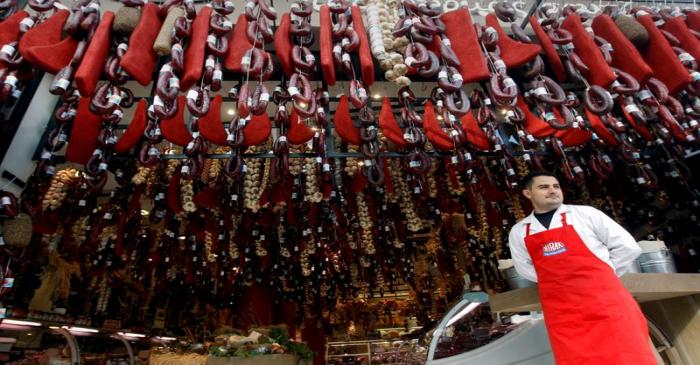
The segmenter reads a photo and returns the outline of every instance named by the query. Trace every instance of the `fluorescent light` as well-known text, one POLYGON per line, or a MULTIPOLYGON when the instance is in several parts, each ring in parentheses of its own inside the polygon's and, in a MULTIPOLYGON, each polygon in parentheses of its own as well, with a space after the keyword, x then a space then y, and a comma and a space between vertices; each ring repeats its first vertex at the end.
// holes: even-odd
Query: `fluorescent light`
POLYGON ((235 110, 231 108, 232 109, 228 109, 227 114, 231 116, 235 115, 235 110))
POLYGON ((156 340, 165 341, 176 341, 177 339, 173 337, 164 337, 159 336, 155 337, 156 340))
POLYGON ((381 94, 374 94, 373 97, 375 99, 379 99, 381 98, 381 94))
POLYGON ((99 330, 90 328, 79 327, 67 326, 63 326, 62 328, 66 329, 71 332, 91 333, 99 333, 99 330))
POLYGON ((472 311, 480 305, 483 303, 475 302, 470 302, 466 307, 456 314, 453 318, 449 320, 446 326, 447 327, 448 327, 472 311))
POLYGON ((19 320, 8 319, 4 319, 0 321, 3 324, 15 325, 24 326, 34 326, 36 327, 41 326, 41 323, 36 322, 19 320))
POLYGON ((17 340, 16 338, 8 337, 0 337, 0 344, 14 344, 18 341, 17 340))
POLYGON ((146 337, 146 335, 137 333, 122 332, 118 332, 116 333, 125 337, 144 338, 146 337))
POLYGON ((142 209, 141 211, 141 215, 143 216, 147 216, 151 213, 147 210, 142 209))

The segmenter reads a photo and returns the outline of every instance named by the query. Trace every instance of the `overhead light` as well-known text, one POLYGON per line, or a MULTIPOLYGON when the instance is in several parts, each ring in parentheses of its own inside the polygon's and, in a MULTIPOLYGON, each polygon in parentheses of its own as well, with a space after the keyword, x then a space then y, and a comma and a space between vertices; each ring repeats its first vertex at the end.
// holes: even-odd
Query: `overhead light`
POLYGON ((61 327, 71 332, 86 333, 99 333, 99 330, 91 328, 80 327, 66 326, 61 327))
POLYGON ((32 326, 37 327, 42 325, 42 324, 38 322, 28 321, 9 319, 2 319, 0 323, 4 324, 22 326, 32 326))
POLYGON ((231 116, 235 115, 235 110, 232 108, 231 108, 227 110, 227 114, 231 116))
POLYGON ((151 213, 147 210, 142 209, 141 211, 141 215, 143 216, 147 216, 151 213))
POLYGON ((125 337, 140 338, 144 338, 147 336, 144 334, 135 333, 125 332, 118 332, 116 333, 125 337))
POLYGON ((447 327, 448 327, 459 320, 482 304, 483 303, 477 302, 470 302, 466 307, 456 314, 453 318, 449 320, 446 326, 447 327))
POLYGON ((155 339, 161 341, 168 342, 172 341, 176 341, 177 339, 173 337, 166 337, 158 336, 153 339, 155 339))
POLYGON ((380 99, 382 96, 379 94, 374 94, 373 97, 375 99, 380 99))
POLYGON ((181 240, 185 240, 186 238, 184 235, 183 236, 179 236, 178 239, 181 240))

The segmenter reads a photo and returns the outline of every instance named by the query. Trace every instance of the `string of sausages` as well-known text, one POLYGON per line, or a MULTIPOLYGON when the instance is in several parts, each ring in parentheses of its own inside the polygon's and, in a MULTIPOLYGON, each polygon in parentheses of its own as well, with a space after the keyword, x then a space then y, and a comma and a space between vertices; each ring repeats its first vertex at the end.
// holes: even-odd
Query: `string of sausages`
POLYGON ((85 170, 88 184, 93 191, 98 191, 106 183, 108 163, 113 153, 113 149, 117 139, 115 132, 115 128, 121 121, 123 117, 123 108, 130 108, 134 102, 134 98, 132 92, 124 86, 129 77, 119 66, 121 58, 128 49, 127 40, 120 37, 113 37, 110 54, 104 67, 104 71, 107 81, 98 86, 90 101, 90 111, 101 118, 101 129, 98 136, 98 144, 91 157, 85 165, 85 170))
MULTIPOLYGON (((30 80, 34 77, 34 70, 29 63, 25 61, 19 50, 19 43, 23 35, 31 29, 42 22, 48 17, 47 12, 54 8, 54 0, 48 0, 44 2, 40 2, 36 0, 30 0, 27 5, 36 13, 27 16, 19 22, 19 35, 17 39, 5 44, 0 45, 0 65, 5 66, 0 68, 0 103, 5 103, 18 98, 25 81, 30 80)), ((3 17, 15 14, 16 10, 16 1, 7 1, 0 4, 0 11, 5 14, 3 17)))
MULTIPOLYGON (((499 46, 499 35, 496 29, 491 26, 485 26, 475 23, 474 25, 477 37, 490 74, 487 86, 488 97, 483 91, 476 89, 472 96, 475 104, 479 109, 477 116, 477 122, 484 131, 494 148, 497 159, 491 162, 490 168, 500 170, 500 174, 504 179, 504 184, 511 192, 518 189, 517 175, 513 166, 517 163, 510 149, 504 148, 504 143, 498 131, 502 123, 507 122, 516 126, 516 130, 520 131, 519 135, 520 139, 527 138, 518 127, 524 120, 524 112, 517 106, 518 88, 513 79, 509 76, 506 64, 501 57, 501 50, 499 46), (499 110, 505 118, 501 119, 494 109, 499 110)), ((494 5, 495 14, 503 19, 512 20, 514 10, 510 4, 501 2, 494 5)))

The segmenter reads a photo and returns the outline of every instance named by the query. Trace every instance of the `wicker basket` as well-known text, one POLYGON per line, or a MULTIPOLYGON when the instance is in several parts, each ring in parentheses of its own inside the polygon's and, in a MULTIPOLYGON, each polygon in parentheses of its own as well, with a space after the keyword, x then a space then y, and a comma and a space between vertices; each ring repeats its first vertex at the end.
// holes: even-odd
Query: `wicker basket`
POLYGON ((33 233, 31 217, 25 214, 20 214, 13 218, 4 220, 2 224, 2 235, 7 245, 21 248, 27 246, 31 240, 31 239, 33 233))

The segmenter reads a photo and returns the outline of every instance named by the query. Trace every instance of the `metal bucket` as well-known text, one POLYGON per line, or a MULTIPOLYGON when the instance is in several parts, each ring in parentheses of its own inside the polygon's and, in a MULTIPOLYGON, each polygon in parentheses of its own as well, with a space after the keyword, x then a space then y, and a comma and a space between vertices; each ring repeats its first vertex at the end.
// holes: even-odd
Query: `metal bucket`
POLYGON ((624 273, 641 273, 641 268, 638 260, 635 260, 624 269, 624 273))
POLYGON ((502 271, 502 273, 511 289, 516 289, 530 287, 535 285, 535 283, 523 277, 518 273, 514 267, 510 267, 502 271))
POLYGON ((641 270, 644 273, 676 273, 677 271, 671 252, 667 249, 661 249, 663 250, 652 252, 642 253, 638 259, 641 270))

